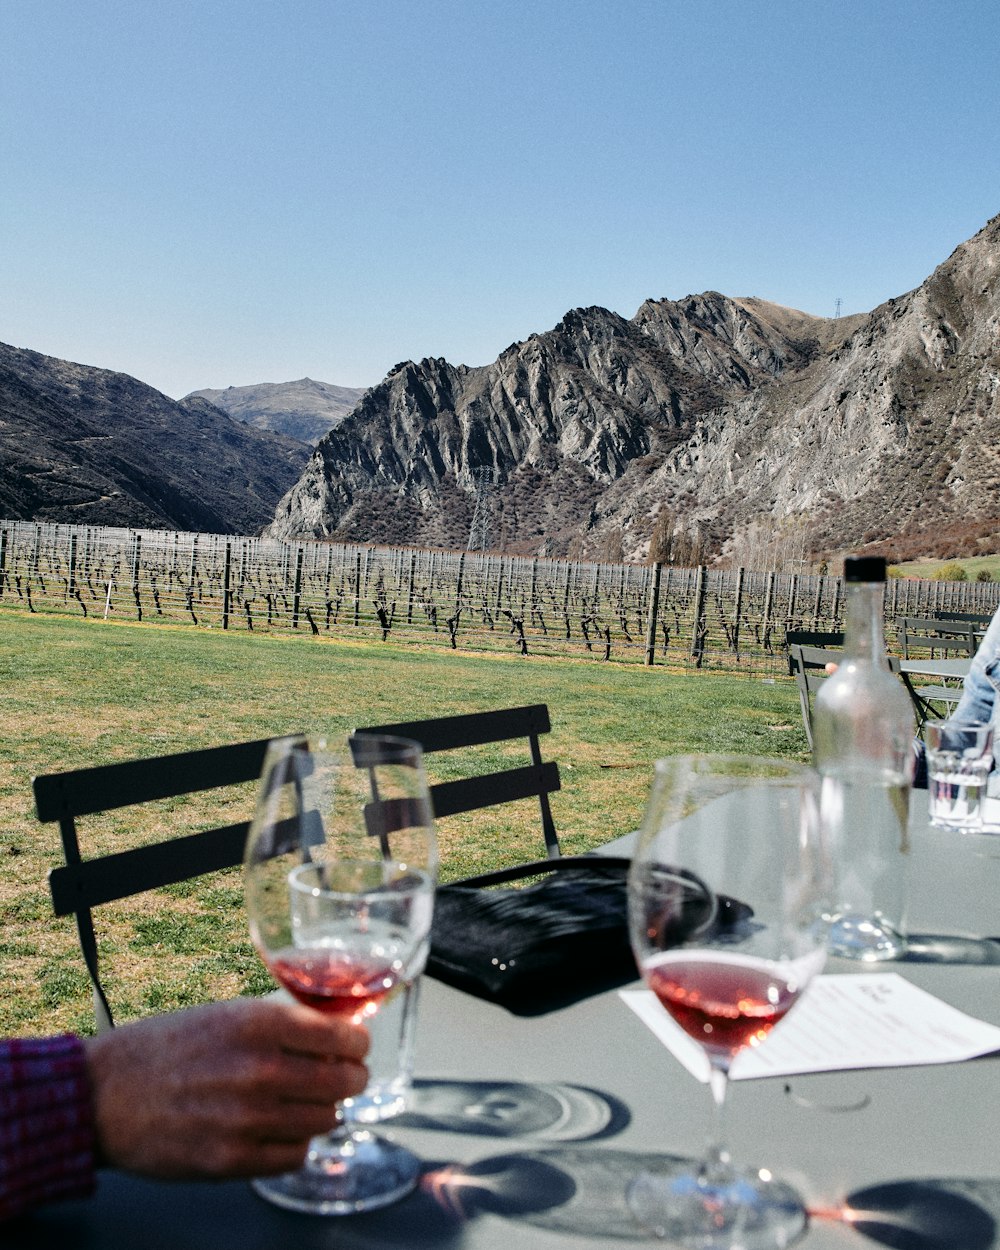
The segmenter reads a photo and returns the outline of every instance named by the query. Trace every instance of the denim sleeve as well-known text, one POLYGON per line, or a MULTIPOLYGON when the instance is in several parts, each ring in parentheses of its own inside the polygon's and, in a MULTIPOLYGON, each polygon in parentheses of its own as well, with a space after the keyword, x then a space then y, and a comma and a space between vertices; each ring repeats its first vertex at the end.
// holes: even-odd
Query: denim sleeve
POLYGON ((997 692, 988 678, 988 674, 1000 676, 1000 608, 994 615, 971 663, 970 670, 963 681, 963 694, 950 719, 988 723, 994 720, 997 709, 997 692))

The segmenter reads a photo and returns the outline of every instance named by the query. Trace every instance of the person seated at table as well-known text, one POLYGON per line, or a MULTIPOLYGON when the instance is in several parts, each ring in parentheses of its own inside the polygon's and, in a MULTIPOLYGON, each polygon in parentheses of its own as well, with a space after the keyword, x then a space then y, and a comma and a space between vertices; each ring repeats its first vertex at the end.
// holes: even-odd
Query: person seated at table
POLYGON ((949 716, 949 720, 992 724, 994 728, 994 771, 1000 763, 1000 743, 996 740, 1000 732, 1000 701, 997 697, 998 692, 991 679, 1000 680, 1000 608, 997 608, 971 662, 969 670, 963 680, 963 692, 961 698, 949 716))
POLYGON ((53 1200, 85 1197, 94 1190, 97 1167, 115 1167, 148 1177, 171 1179, 248 1177, 294 1170, 304 1159, 310 1138, 332 1128, 340 1099, 360 1094, 367 1083, 367 1029, 296 1004, 272 1000, 236 999, 145 1019, 84 1039, 74 1035, 0 1040, 0 1220, 53 1200))

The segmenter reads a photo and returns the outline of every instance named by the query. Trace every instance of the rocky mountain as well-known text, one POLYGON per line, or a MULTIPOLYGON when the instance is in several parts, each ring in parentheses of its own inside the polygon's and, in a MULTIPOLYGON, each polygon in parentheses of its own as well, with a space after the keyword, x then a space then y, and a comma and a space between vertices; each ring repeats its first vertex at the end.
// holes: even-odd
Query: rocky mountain
POLYGON ((365 393, 365 389, 339 386, 304 378, 297 381, 194 391, 185 399, 200 398, 205 399, 238 420, 258 428, 283 434, 315 446, 323 436, 343 420, 365 393))
POLYGON ((310 456, 307 445, 243 425, 201 398, 177 402, 128 375, 68 362, 0 343, 0 517, 70 523, 254 534, 272 517, 276 503, 298 477, 310 456))
POLYGON ((1000 530, 1000 217, 995 217, 916 289, 859 316, 825 320, 760 300, 729 298, 714 292, 682 299, 648 301, 630 321, 599 307, 571 311, 554 329, 513 344, 489 366, 470 368, 435 359, 398 364, 318 446, 300 480, 279 503, 270 534, 328 536, 344 540, 465 546, 480 484, 481 506, 491 510, 491 543, 506 550, 609 558, 643 558, 665 533, 696 532, 707 555, 731 551, 761 523, 799 533, 803 549, 815 551, 953 535, 967 541, 1000 530))

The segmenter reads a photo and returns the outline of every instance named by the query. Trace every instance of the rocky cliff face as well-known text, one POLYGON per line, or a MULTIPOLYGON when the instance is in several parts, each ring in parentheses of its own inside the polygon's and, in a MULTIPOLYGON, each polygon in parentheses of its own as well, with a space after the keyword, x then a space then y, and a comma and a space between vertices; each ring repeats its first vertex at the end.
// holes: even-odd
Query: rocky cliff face
POLYGON ((689 441, 644 482, 622 480, 601 502, 601 515, 621 518, 631 503, 637 515, 650 514, 662 500, 684 499, 687 515, 701 522, 722 544, 761 513, 809 528, 813 548, 822 549, 979 526, 985 530, 1000 516, 997 437, 1000 432, 1000 218, 995 218, 974 238, 961 246, 920 288, 874 309, 842 344, 830 344, 812 363, 709 414, 689 441))
POLYGON ((128 375, 85 366, 0 344, 0 516, 12 519, 253 534, 270 519, 281 494, 293 484, 308 460, 309 449, 296 441, 243 426, 201 398, 178 403, 128 375))
POLYGON ((299 482, 279 503, 270 532, 279 536, 329 536, 345 540, 465 546, 479 477, 492 478, 493 544, 506 550, 600 556, 612 540, 627 558, 645 555, 657 517, 665 508, 681 527, 698 527, 718 553, 761 519, 808 530, 807 548, 823 550, 1000 518, 996 491, 1000 480, 1000 216, 962 246, 919 288, 861 316, 824 320, 756 299, 732 299, 712 292, 678 301, 649 301, 629 321, 601 308, 574 309, 552 330, 512 345, 490 366, 473 369, 434 359, 399 364, 317 448, 299 482))

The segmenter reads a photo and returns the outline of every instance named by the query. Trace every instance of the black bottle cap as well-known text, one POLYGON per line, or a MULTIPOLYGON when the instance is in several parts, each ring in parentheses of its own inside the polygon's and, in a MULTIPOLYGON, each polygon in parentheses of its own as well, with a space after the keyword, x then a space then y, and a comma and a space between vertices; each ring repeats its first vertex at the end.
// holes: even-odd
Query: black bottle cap
POLYGON ((886 559, 881 556, 847 556, 844 561, 844 577, 846 582, 853 583, 871 583, 886 582, 886 559))

